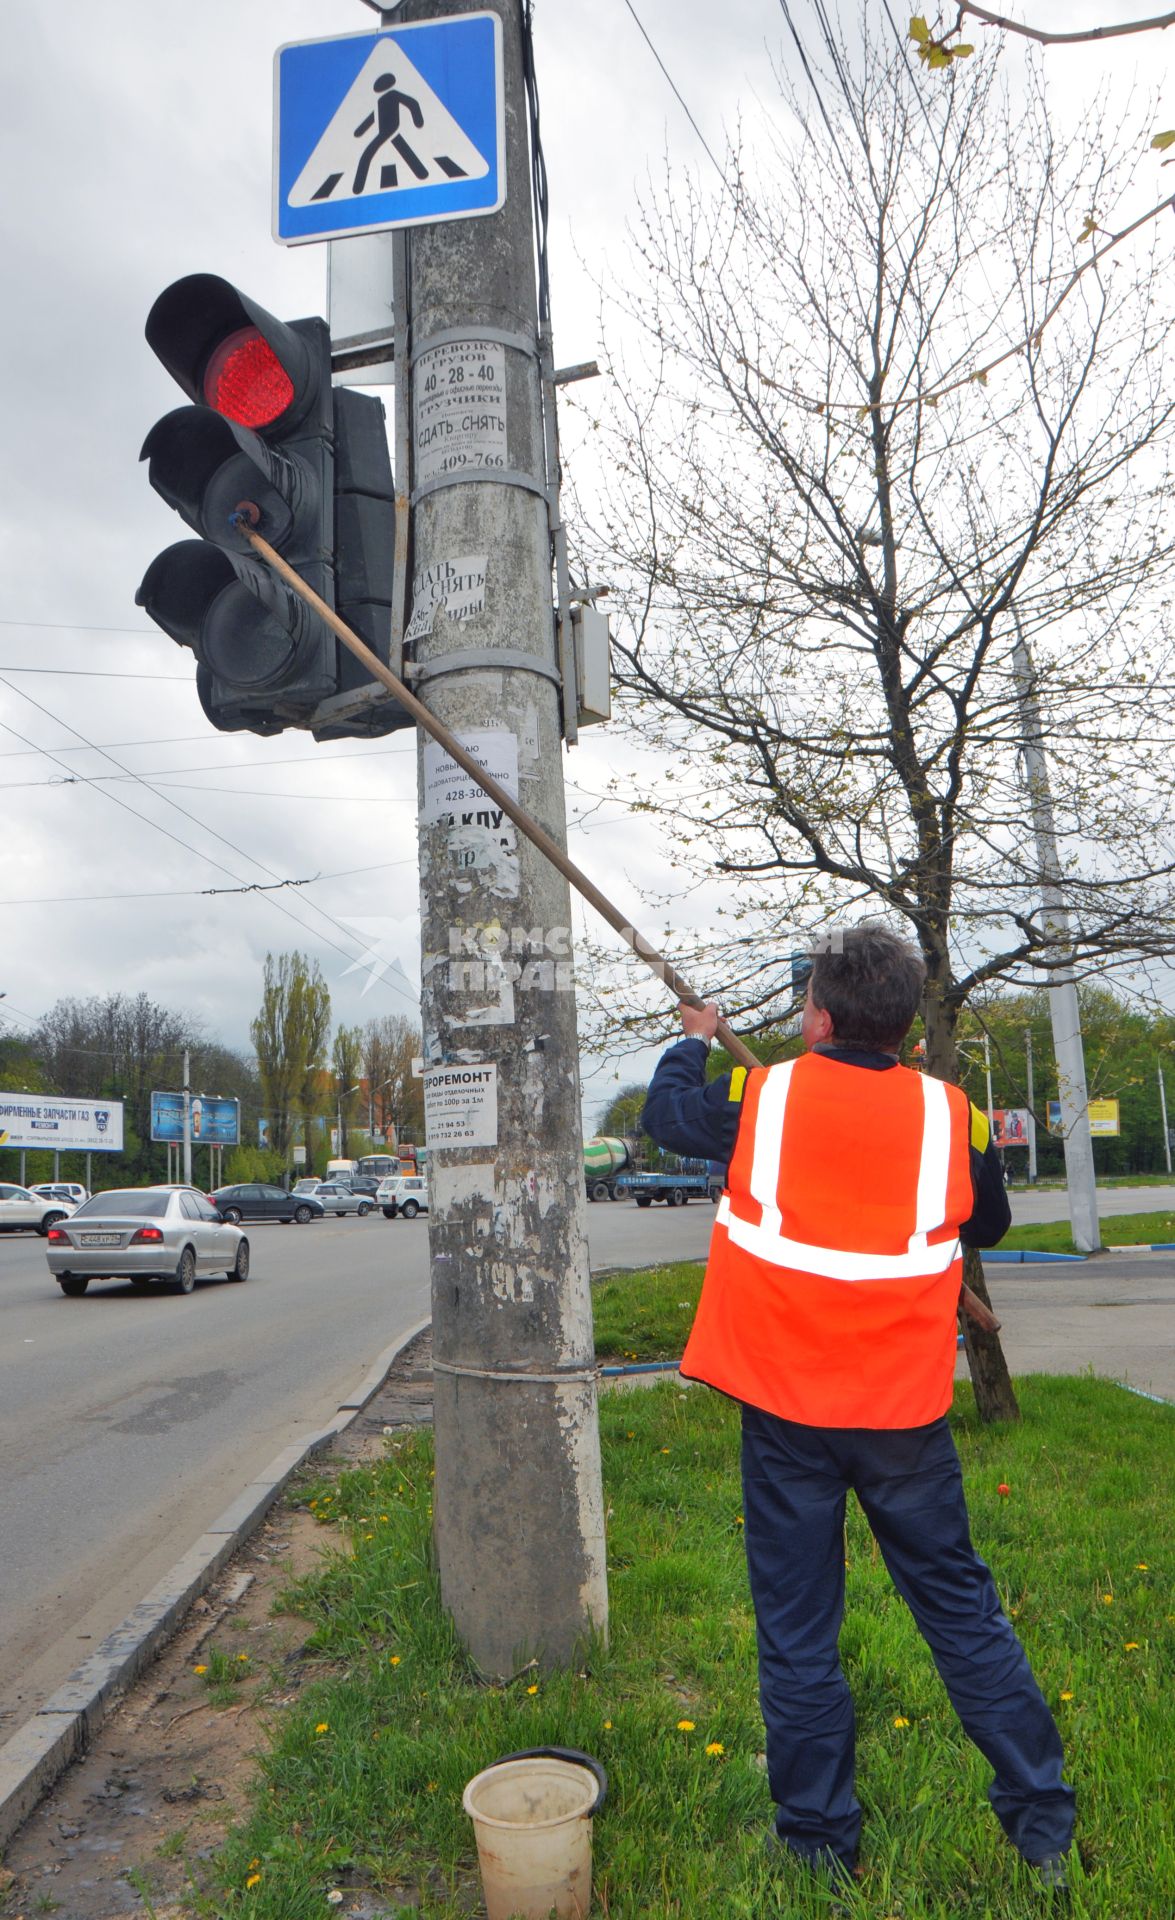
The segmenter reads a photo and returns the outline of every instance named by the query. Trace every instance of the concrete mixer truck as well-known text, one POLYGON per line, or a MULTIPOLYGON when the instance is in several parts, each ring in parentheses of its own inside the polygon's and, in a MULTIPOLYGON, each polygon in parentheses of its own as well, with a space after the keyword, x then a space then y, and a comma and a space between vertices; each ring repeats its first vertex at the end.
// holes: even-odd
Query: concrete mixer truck
POLYGON ((634 1199, 638 1207, 647 1207, 660 1200, 673 1208, 687 1203, 690 1198, 718 1200, 725 1182, 722 1164, 664 1156, 668 1163, 653 1172, 639 1168, 637 1144, 631 1139, 601 1136, 588 1141, 584 1148, 585 1177, 588 1197, 592 1201, 634 1199))
POLYGON ((588 1198, 593 1201, 619 1200, 628 1196, 616 1191, 615 1182, 617 1176, 634 1166, 635 1143, 624 1138, 599 1136, 588 1141, 584 1147, 584 1170, 588 1198))

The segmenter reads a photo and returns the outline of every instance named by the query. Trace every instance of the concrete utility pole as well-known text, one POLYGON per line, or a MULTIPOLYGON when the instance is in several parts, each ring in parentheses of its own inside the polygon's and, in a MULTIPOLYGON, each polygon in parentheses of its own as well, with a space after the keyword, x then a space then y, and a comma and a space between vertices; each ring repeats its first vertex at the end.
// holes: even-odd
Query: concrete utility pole
MULTIPOLYGON (((429 1147, 436 1467, 435 1532, 443 1600, 479 1669, 501 1676, 534 1655, 550 1666, 567 1662, 590 1630, 606 1630, 607 1589, 582 1154, 569 886, 435 745, 420 737, 420 845, 426 1134, 429 1147)), ((482 0, 501 18, 504 58, 507 202, 496 215, 415 228, 406 248, 412 378, 413 622, 417 693, 565 848, 566 832, 540 372, 521 0, 482 0)), ((467 10, 467 0, 412 0, 395 19, 430 20, 467 10)))
MULTIPOLYGON (((1088 1099, 1077 989, 1072 966, 1064 964, 1051 970, 1047 984, 1056 1059, 1070 1219, 1075 1247, 1086 1254, 1101 1248, 1093 1151, 1088 1118, 1088 1099)), ((1024 718, 1023 751, 1027 789, 1037 845, 1045 923, 1062 958, 1071 952, 1071 922, 1060 882, 1061 872, 1040 713, 1030 652, 1017 624, 1017 639, 1013 652, 1013 670, 1024 718)))
POLYGON ((1161 1122, 1167 1174, 1172 1173, 1172 1163, 1171 1140, 1168 1125, 1165 1085, 1162 1063, 1157 1065, 1157 1073, 1160 1101, 1161 1122))

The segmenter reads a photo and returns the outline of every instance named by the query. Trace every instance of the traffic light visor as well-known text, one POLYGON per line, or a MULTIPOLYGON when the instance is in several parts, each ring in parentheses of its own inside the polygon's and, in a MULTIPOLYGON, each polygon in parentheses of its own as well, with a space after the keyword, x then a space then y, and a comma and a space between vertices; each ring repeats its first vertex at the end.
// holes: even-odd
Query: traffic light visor
POLYGON ((249 327, 231 333, 215 347, 203 374, 204 397, 208 405, 227 418, 254 430, 272 424, 289 408, 295 396, 294 385, 280 359, 258 329, 249 327))

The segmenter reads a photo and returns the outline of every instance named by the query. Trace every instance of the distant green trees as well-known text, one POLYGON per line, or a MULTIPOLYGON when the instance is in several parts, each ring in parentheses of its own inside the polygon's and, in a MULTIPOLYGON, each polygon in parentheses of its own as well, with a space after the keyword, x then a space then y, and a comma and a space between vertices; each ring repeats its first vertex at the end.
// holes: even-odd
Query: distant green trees
MULTIPOLYGON (((71 1098, 118 1099, 124 1104, 124 1151, 120 1154, 94 1153, 91 1164, 93 1183, 98 1188, 167 1178, 167 1146, 150 1141, 150 1098, 152 1091, 174 1091, 181 1087, 184 1050, 191 1056, 191 1086, 198 1091, 240 1100, 243 1131, 254 1128, 261 1109, 259 1079, 251 1061, 208 1036, 194 1015, 153 1000, 148 994, 115 994, 60 998, 27 1034, 0 1040, 0 1085, 10 1091, 55 1092, 71 1098)), ((53 1152, 29 1150, 25 1156, 25 1175, 30 1184, 54 1177, 53 1152)), ((63 1153, 59 1164, 62 1179, 85 1179, 85 1153, 63 1153)), ((0 1178, 19 1177, 19 1149, 0 1152, 0 1178)), ((196 1179, 209 1172, 206 1153, 197 1153, 196 1179)))
MULTIPOLYGON (((1099 1176, 1165 1171, 1158 1078, 1160 1064, 1165 1068, 1169 1124, 1175 1127, 1175 1016, 1143 1008, 1108 987, 1087 983, 1079 989, 1089 1098, 1120 1101, 1120 1137, 1093 1137, 1094 1157, 1099 1176)), ((964 1012, 959 1023, 961 1078, 971 1098, 983 1110, 987 1104, 982 1035, 989 1035, 994 1107, 1027 1106, 1027 1034, 1031 1034, 1034 1063, 1034 1108, 1037 1120, 1038 1173, 1044 1178, 1063 1174, 1063 1143, 1047 1133, 1047 1102, 1059 1098, 1046 988, 999 995, 964 1012)), ((1015 1175, 1026 1166, 1026 1149, 1011 1149, 1007 1156, 1015 1175)))
POLYGON ((261 1008, 250 1027, 274 1150, 288 1157, 298 1117, 305 1123, 315 1094, 317 1076, 325 1066, 330 1017, 330 995, 319 965, 296 951, 266 955, 261 1008))

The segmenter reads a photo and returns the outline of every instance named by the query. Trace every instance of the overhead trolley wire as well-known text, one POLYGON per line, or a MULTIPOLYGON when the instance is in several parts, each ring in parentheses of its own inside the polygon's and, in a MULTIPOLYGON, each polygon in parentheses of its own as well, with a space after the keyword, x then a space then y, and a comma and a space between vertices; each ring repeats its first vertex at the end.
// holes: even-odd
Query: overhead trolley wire
MULTIPOLYGON (((205 824, 198 817, 115 760, 108 750, 102 750, 120 771, 129 774, 148 791, 163 799, 168 805, 228 847, 241 858, 257 866, 276 880, 284 878, 259 858, 251 855, 205 824)), ((351 965, 371 974, 375 980, 388 978, 387 969, 371 966, 342 947, 294 913, 289 906, 275 896, 269 895, 269 903, 300 927, 304 933, 313 935, 349 961, 351 965)), ((138 813, 107 786, 98 786, 95 790, 104 794, 114 803, 137 819, 145 822, 188 851, 227 874, 239 883, 243 878, 211 855, 196 848, 148 816, 138 813)), ((14 687, 0 673, 0 683, 51 719, 60 719, 21 689, 14 687)), ((307 904, 348 939, 354 941, 356 937, 326 910, 308 899, 307 904)), ((35 745, 7 722, 2 722, 7 730, 29 747, 35 745)), ((68 722, 59 722, 65 725, 88 745, 92 745, 80 731, 68 722)), ((44 748, 47 759, 56 760, 56 756, 44 748)), ((402 997, 411 997, 397 987, 402 997)))
POLYGON ((632 0, 624 0, 629 12, 700 142, 719 175, 725 183, 725 173, 705 138, 687 103, 677 86, 635 8, 632 0))

